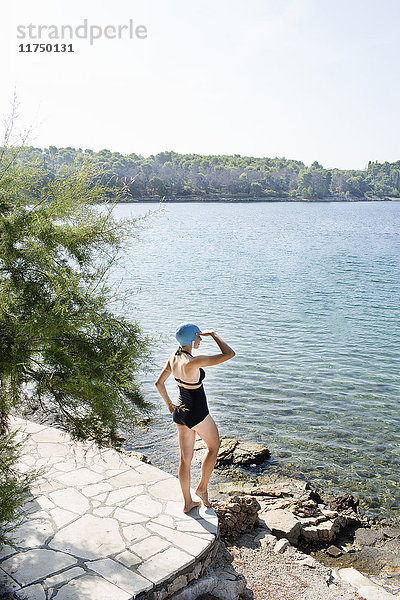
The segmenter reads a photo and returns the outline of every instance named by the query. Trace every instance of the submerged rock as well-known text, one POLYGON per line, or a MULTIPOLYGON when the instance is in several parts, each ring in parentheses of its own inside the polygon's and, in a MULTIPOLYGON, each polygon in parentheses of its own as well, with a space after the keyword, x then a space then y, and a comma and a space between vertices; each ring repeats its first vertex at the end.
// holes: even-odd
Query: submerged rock
POLYGON ((354 540, 356 546, 358 550, 357 555, 357 568, 363 571, 377 574, 382 571, 386 575, 396 579, 400 586, 400 526, 384 527, 375 526, 372 528, 359 528, 355 531, 354 540))
MULTIPOLYGON (((247 442, 243 442, 233 438, 222 438, 221 445, 217 456, 216 467, 221 467, 233 465, 249 466, 253 464, 259 464, 270 457, 270 451, 265 445, 247 442)), ((201 462, 208 446, 199 437, 196 441, 194 451, 194 460, 201 462)))
POLYGON ((249 466, 253 464, 259 464, 271 457, 269 449, 265 446, 261 444, 252 443, 244 442, 238 442, 234 449, 233 454, 233 464, 236 464, 245 466, 249 466))
POLYGON ((330 509, 340 512, 351 510, 351 511, 358 512, 359 504, 359 499, 350 494, 343 494, 345 495, 331 496, 327 496, 326 500, 328 505, 330 509))
POLYGON ((378 540, 383 540, 382 530, 377 530, 366 528, 360 528, 355 531, 355 541, 361 546, 374 546, 378 540))
POLYGON ((332 545, 328 547, 326 551, 329 555, 335 558, 336 558, 342 555, 343 553, 341 549, 334 545, 332 545))
POLYGON ((309 482, 275 474, 271 475, 262 475, 257 478, 257 487, 260 495, 271 496, 278 498, 295 498, 300 497, 305 494, 310 498, 317 502, 321 502, 321 499, 319 495, 311 486, 309 482))

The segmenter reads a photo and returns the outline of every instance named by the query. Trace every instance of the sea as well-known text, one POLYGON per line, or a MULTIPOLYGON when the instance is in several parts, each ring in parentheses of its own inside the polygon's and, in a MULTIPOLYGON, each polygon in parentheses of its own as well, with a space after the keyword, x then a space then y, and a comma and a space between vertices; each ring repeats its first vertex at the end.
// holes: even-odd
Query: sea
MULTIPOLYGON (((205 389, 210 411, 222 436, 264 444, 271 451, 271 458, 260 466, 243 469, 248 476, 277 473, 306 480, 316 487, 332 493, 352 493, 360 498, 360 507, 365 514, 400 515, 400 201, 360 202, 282 202, 232 202, 130 203, 118 204, 114 211, 115 219, 136 219, 136 231, 108 276, 115 295, 114 308, 138 323, 152 342, 152 353, 145 370, 138 375, 145 398, 153 403, 150 422, 127 440, 126 446, 143 452, 157 466, 177 475, 179 456, 176 425, 153 384, 171 352, 177 348, 174 332, 180 323, 194 322, 202 329, 213 329, 237 352, 233 360, 206 369, 205 389)), ((214 340, 204 337, 198 352, 208 354, 219 352, 214 340)), ((166 386, 173 402, 177 400, 177 387, 171 376, 166 386)), ((193 479, 199 474, 199 466, 193 466, 193 479)))

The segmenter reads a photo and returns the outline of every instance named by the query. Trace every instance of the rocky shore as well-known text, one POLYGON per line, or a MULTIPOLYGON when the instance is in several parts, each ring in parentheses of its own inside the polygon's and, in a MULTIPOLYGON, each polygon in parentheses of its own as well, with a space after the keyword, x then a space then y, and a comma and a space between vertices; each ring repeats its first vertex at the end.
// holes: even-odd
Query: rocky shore
MULTIPOLYGON (((259 444, 248 444, 232 439, 226 439, 222 441, 216 469, 232 474, 232 481, 221 485, 218 492, 218 499, 213 505, 219 517, 221 536, 232 557, 232 563, 248 581, 248 597, 257 599, 314 598, 312 589, 319 589, 322 581, 325 587, 325 595, 314 596, 318 598, 351 597, 369 597, 355 595, 343 596, 327 595, 325 578, 335 582, 336 588, 340 581, 348 580, 361 589, 376 584, 371 599, 400 597, 400 518, 368 517, 360 513, 358 499, 349 494, 335 496, 313 488, 310 483, 274 474, 235 480, 235 467, 255 465, 264 461, 269 455, 268 448, 259 444), (287 568, 291 572, 301 565, 314 573, 308 575, 315 583, 306 583, 310 589, 302 595, 283 595, 279 582, 283 572, 277 568, 275 575, 276 596, 270 585, 274 578, 272 574, 281 554, 286 555, 287 568)), ((195 460, 200 461, 204 451, 204 445, 200 439, 195 446, 195 460)))

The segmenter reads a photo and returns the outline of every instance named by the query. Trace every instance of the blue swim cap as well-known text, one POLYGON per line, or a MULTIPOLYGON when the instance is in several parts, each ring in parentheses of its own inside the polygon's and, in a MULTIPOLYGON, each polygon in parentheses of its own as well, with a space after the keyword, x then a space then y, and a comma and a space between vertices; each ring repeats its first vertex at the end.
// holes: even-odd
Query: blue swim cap
POLYGON ((186 323, 180 325, 177 329, 175 334, 177 340, 181 346, 186 346, 191 344, 196 338, 196 333, 200 333, 200 329, 194 324, 190 323, 186 323))

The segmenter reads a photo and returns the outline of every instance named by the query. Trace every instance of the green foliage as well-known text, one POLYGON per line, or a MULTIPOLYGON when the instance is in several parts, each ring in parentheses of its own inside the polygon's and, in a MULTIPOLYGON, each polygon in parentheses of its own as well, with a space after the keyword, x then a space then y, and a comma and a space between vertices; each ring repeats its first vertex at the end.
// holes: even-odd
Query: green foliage
POLYGON ((366 184, 370 188, 372 193, 377 196, 382 196, 386 195, 396 197, 400 197, 400 161, 393 163, 380 163, 376 162, 374 163, 370 162, 365 177, 366 184))
POLYGON ((100 181, 111 190, 116 186, 126 185, 132 198, 144 198, 148 199, 179 196, 196 197, 207 196, 215 198, 229 196, 250 198, 254 196, 282 198, 287 197, 329 198, 329 196, 353 196, 361 198, 371 196, 388 196, 400 197, 400 161, 389 163, 370 162, 367 169, 363 171, 334 169, 326 170, 316 160, 309 168, 301 162, 284 158, 266 158, 244 157, 237 154, 233 155, 204 156, 195 154, 182 155, 172 151, 164 151, 146 158, 135 154, 124 155, 104 149, 96 153, 89 149, 57 148, 51 146, 46 149, 27 147, 18 159, 21 164, 28 165, 35 159, 41 159, 46 177, 52 177, 55 169, 69 167, 91 157, 103 172, 100 181))
POLYGON ((10 543, 12 531, 22 519, 24 515, 23 506, 29 494, 29 490, 30 486, 37 476, 39 472, 31 471, 28 473, 20 473, 16 467, 16 465, 23 452, 23 438, 17 438, 17 431, 0 435, 0 545, 10 543))
POLYGON ((258 182, 252 182, 250 186, 250 192, 252 196, 259 197, 264 195, 264 191, 262 185, 258 182))
MULTIPOLYGON (((268 190, 279 196, 288 195, 292 180, 296 180, 297 174, 305 165, 299 161, 280 159, 242 157, 238 155, 203 156, 194 154, 182 155, 168 150, 146 158, 137 154, 124 155, 106 150, 93 153, 87 149, 83 153, 80 149, 60 148, 54 154, 54 146, 43 150, 27 146, 19 160, 23 164, 28 164, 32 159, 39 158, 43 161, 44 170, 51 175, 56 167, 69 166, 73 157, 78 164, 90 153, 109 178, 113 186, 118 178, 118 186, 123 181, 128 182, 128 188, 132 198, 153 198, 180 196, 196 196, 241 195, 250 196, 265 195, 263 190, 268 190)), ((106 184, 105 178, 101 181, 106 184)))
POLYGON ((135 221, 116 222, 113 217, 114 202, 129 199, 129 187, 123 183, 103 185, 105 170, 99 167, 98 161, 69 149, 62 159, 52 146, 45 156, 30 153, 30 161, 26 160, 26 153, 11 148, 3 151, 0 164, 0 414, 6 417, 12 408, 21 404, 27 392, 32 401, 36 402, 76 439, 90 439, 101 445, 120 446, 120 428, 129 432, 151 406, 145 401, 135 380, 136 374, 148 352, 148 342, 137 324, 116 316, 108 309, 113 294, 106 282, 106 274, 135 228, 135 221), (53 161, 52 169, 48 168, 49 160, 53 161))
POLYGON ((298 188, 301 195, 310 198, 324 198, 330 195, 330 185, 332 177, 331 172, 325 170, 315 161, 310 168, 302 170, 299 175, 298 182, 298 188))

